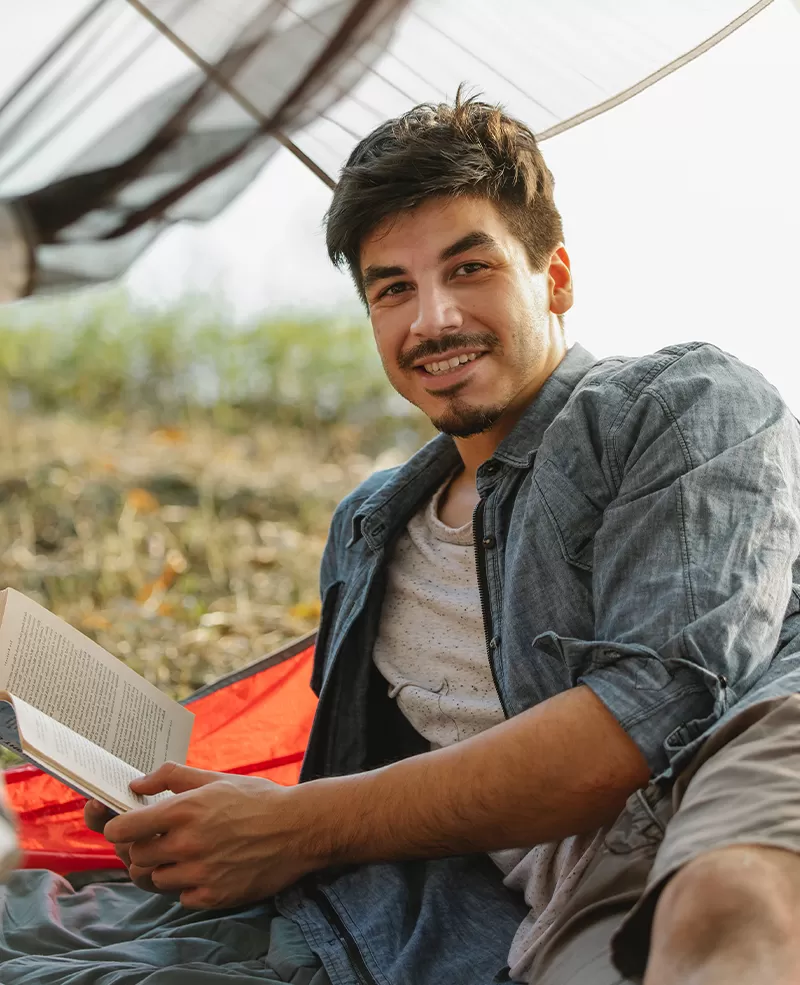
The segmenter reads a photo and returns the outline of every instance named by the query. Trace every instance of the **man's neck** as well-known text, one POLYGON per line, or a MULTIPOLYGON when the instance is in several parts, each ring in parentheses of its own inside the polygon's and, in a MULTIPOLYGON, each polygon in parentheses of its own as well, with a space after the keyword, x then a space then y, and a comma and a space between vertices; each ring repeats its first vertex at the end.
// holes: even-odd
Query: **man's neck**
MULTIPOLYGON (((484 462, 491 458, 497 448, 502 441, 510 432, 524 409, 523 407, 513 422, 506 428, 500 429, 501 420, 489 430, 469 438, 454 438, 460 456, 464 465, 464 477, 475 484, 477 469, 484 462)), ((501 423, 505 423, 506 415, 504 415, 501 423)))
POLYGON ((459 471, 445 489, 438 503, 438 518, 447 526, 458 529, 468 523, 472 518, 479 499, 474 479, 467 476, 465 472, 459 471))

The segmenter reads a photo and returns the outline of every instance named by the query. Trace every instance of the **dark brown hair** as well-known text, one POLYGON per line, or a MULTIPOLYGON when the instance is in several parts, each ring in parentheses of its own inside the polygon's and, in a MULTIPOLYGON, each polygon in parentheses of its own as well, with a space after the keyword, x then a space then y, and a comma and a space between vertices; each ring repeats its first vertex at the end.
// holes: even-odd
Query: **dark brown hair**
POLYGON ((502 108, 479 101, 476 97, 464 98, 462 85, 453 104, 422 104, 379 126, 356 146, 342 170, 325 223, 328 253, 336 267, 348 266, 360 294, 365 299, 360 267, 360 250, 364 239, 385 219, 418 206, 429 199, 468 196, 482 197, 494 202, 516 236, 524 243, 535 270, 543 270, 563 237, 562 219, 553 201, 554 178, 545 163, 531 129, 503 112, 502 108))

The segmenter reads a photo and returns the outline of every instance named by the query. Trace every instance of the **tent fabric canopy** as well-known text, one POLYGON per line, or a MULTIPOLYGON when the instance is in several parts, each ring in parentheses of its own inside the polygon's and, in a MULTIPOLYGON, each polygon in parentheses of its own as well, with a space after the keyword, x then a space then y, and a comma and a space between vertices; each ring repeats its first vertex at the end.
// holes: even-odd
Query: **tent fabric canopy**
POLYGON ((40 293, 118 277, 170 222, 211 219, 252 180, 281 144, 286 130, 301 128, 326 112, 360 78, 387 43, 403 0, 337 0, 289 5, 272 0, 220 4, 215 0, 149 0, 148 4, 101 0, 86 8, 33 71, 0 102, 0 197, 34 244, 35 262, 24 291, 40 293))
POLYGON ((708 49, 769 5, 769 0, 507 0, 502 5, 460 0, 58 0, 58 28, 48 44, 15 78, 0 77, 0 302, 117 278, 172 222, 212 219, 252 181, 281 145, 286 147, 330 185, 355 142, 380 122, 420 102, 451 98, 462 80, 502 104, 547 139, 615 105, 708 49))

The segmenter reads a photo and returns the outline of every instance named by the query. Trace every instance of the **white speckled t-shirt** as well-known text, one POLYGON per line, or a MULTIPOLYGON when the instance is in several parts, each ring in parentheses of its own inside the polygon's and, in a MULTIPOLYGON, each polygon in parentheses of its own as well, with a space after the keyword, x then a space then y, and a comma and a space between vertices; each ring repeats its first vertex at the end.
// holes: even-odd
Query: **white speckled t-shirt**
MULTIPOLYGON (((472 523, 456 528, 447 527, 438 517, 439 501, 448 481, 411 520, 396 544, 387 576, 387 586, 374 653, 375 664, 389 684, 389 692, 413 727, 436 749, 474 735, 505 720, 487 656, 474 553, 472 523)), ((602 842, 602 832, 538 846, 490 853, 505 876, 505 885, 524 893, 530 912, 513 940, 509 961, 513 980, 525 981, 536 950, 546 941, 549 928, 602 842)))

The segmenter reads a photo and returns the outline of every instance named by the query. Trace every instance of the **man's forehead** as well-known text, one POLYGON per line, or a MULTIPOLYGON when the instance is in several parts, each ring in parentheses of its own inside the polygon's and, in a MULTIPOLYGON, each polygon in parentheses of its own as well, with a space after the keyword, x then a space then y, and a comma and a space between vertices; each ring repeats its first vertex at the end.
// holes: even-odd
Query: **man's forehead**
POLYGON ((459 245, 463 248, 500 246, 508 233, 502 218, 490 202, 470 200, 450 200, 446 203, 428 203, 408 212, 389 217, 363 240, 360 258, 363 272, 370 266, 402 266, 414 261, 435 262, 444 259, 459 245))

